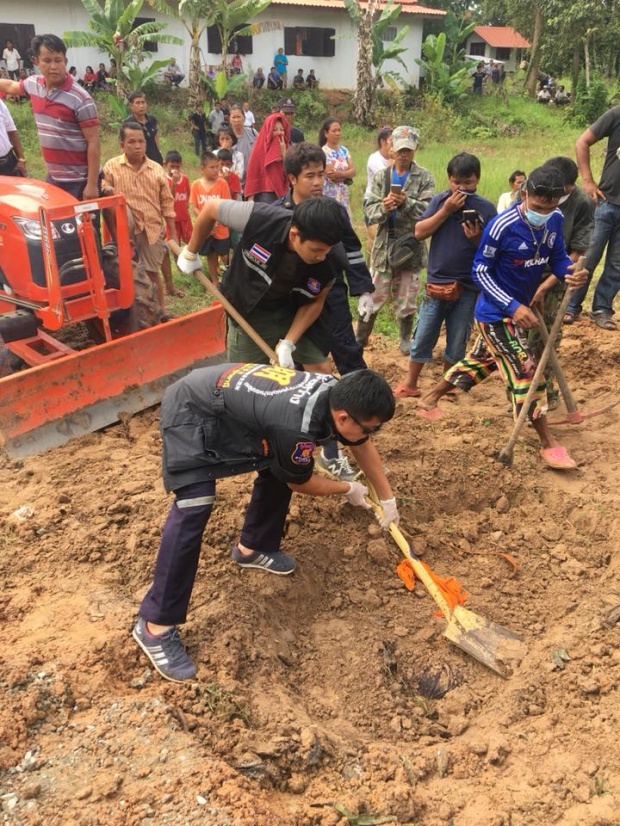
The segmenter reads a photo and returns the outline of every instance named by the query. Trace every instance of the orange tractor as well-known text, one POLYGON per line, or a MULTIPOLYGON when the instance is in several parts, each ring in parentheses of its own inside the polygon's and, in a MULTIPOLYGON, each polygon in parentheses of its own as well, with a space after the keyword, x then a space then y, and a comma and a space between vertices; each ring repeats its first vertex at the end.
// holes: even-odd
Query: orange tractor
POLYGON ((29 179, 0 177, 0 377, 0 441, 9 456, 20 457, 62 444, 72 437, 98 429, 159 402, 166 386, 195 367, 222 360, 225 348, 223 308, 216 306, 161 324, 161 311, 154 297, 154 287, 132 257, 124 196, 117 195, 82 203, 51 184, 29 179), (101 246, 96 228, 100 209, 115 213, 116 245, 101 246), (81 323, 88 332, 87 339, 94 346, 76 350, 70 326, 81 323))

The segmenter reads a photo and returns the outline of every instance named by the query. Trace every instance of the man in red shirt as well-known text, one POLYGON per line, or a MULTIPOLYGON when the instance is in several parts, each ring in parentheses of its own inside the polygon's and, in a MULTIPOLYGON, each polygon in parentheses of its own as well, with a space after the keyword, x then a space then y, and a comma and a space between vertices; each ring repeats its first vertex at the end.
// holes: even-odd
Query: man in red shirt
POLYGON ((89 200, 98 196, 98 180, 100 168, 100 149, 99 120, 95 103, 86 90, 81 87, 67 71, 66 46, 60 38, 52 34, 37 35, 32 39, 31 48, 34 62, 41 74, 27 77, 19 81, 0 79, 0 92, 30 98, 43 155, 48 171, 48 181, 82 200, 89 200))

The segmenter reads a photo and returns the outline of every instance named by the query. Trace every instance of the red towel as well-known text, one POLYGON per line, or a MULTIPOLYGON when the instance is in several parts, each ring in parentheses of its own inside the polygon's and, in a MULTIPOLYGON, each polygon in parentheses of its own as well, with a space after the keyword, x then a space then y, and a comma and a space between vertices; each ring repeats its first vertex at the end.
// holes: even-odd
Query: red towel
POLYGON ((254 144, 249 160, 244 191, 246 198, 261 192, 273 192, 279 198, 286 194, 289 185, 284 169, 283 160, 279 141, 273 134, 273 130, 276 123, 281 123, 284 128, 284 139, 287 149, 290 145, 290 127, 283 114, 275 113, 266 118, 254 144))

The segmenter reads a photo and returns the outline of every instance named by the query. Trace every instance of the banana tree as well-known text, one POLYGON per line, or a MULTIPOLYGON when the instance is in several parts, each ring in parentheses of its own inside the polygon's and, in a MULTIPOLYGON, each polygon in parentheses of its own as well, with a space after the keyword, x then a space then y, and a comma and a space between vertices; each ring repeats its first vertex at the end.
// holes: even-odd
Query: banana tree
POLYGON ((379 17, 375 19, 379 0, 369 0, 363 9, 359 0, 345 0, 345 5, 350 16, 357 29, 358 53, 356 90, 354 96, 354 114, 358 122, 368 126, 373 125, 373 119, 377 90, 384 80, 393 85, 403 80, 397 71, 384 71, 384 64, 389 60, 394 60, 407 69, 406 65, 400 55, 407 51, 406 47, 401 45, 409 30, 408 26, 401 27, 393 41, 388 46, 383 38, 388 28, 395 25, 401 11, 402 7, 389 0, 379 17))
POLYGON ((90 18, 87 31, 68 31, 63 34, 63 38, 69 47, 91 47, 115 59, 118 70, 116 78, 116 92, 120 98, 127 90, 128 82, 124 68, 137 65, 150 56, 146 47, 149 43, 182 45, 182 39, 163 33, 166 24, 159 22, 148 22, 136 26, 135 22, 142 8, 144 0, 131 0, 127 4, 122 0, 103 0, 103 6, 96 0, 80 0, 90 18))
POLYGON ((437 35, 428 35, 422 46, 422 59, 415 58, 418 65, 425 70, 425 89, 436 95, 441 102, 452 103, 463 97, 471 81, 469 74, 469 67, 465 66, 455 69, 448 64, 445 59, 446 53, 446 35, 444 31, 437 35))

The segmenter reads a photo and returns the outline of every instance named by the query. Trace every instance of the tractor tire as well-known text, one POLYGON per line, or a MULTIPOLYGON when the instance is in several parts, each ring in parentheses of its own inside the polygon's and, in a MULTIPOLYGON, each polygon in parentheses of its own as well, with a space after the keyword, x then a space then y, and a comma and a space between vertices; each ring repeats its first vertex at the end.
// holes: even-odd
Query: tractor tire
MULTIPOLYGON (((116 311, 110 315, 110 326, 113 338, 116 339, 161 323, 163 312, 157 298, 157 289, 146 273, 144 266, 141 262, 133 261, 134 303, 130 309, 116 311)), ((115 245, 109 244, 102 249, 102 266, 105 276, 106 286, 115 288, 119 287, 118 261, 115 245)), ((105 341, 102 325, 100 319, 90 319, 86 323, 89 334, 94 343, 99 344, 105 341)))

